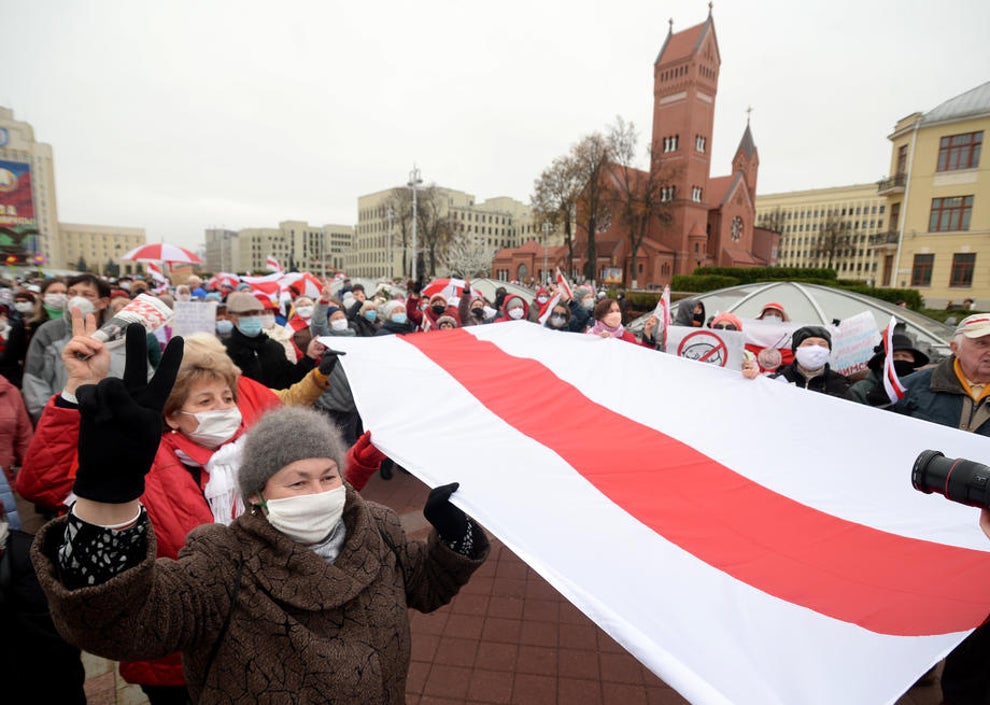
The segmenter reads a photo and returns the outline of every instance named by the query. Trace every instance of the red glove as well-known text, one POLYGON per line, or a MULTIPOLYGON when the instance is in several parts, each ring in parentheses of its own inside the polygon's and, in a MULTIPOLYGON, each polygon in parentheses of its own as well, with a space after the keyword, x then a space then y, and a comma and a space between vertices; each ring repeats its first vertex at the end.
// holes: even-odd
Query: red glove
POLYGON ((347 463, 346 480, 358 491, 364 488, 368 481, 380 468, 382 462, 387 456, 375 447, 371 442, 371 431, 365 431, 348 451, 347 456, 347 463))

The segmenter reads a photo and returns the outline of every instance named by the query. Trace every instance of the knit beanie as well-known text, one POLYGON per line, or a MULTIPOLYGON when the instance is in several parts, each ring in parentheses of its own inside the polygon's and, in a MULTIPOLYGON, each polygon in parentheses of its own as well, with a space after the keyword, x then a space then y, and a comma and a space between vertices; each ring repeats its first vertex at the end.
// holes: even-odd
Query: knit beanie
POLYGON ((452 316, 448 315, 442 315, 437 320, 437 327, 445 323, 449 324, 456 328, 457 326, 458 328, 456 319, 452 316))
POLYGON ((831 336, 828 330, 821 326, 810 325, 799 328, 792 335, 792 352, 796 350, 802 342, 808 338, 814 337, 821 338, 827 341, 830 351, 832 345, 831 336))
POLYGON ((397 300, 391 300, 384 305, 383 309, 383 313, 386 319, 390 319, 394 313, 400 309, 404 311, 406 310, 406 306, 404 302, 397 300))
POLYGON ((337 462, 342 478, 346 470, 346 446, 339 431, 325 415, 313 409, 297 406, 277 407, 265 414, 247 433, 242 455, 244 459, 238 474, 238 483, 242 498, 247 502, 251 495, 261 492, 269 478, 284 467, 296 461, 313 458, 330 458, 337 462))

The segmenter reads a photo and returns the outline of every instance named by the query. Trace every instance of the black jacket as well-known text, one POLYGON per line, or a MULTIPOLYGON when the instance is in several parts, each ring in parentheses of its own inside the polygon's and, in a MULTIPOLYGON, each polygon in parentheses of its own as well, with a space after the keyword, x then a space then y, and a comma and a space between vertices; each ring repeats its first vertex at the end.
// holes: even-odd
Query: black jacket
POLYGON ((300 361, 294 364, 287 360, 283 345, 262 333, 253 338, 244 335, 235 327, 229 338, 223 341, 228 355, 247 377, 273 389, 286 389, 302 379, 314 366, 314 361, 304 355, 300 361))
POLYGON ((849 398, 847 393, 851 385, 850 380, 845 376, 831 370, 830 366, 826 363, 824 373, 808 379, 799 371, 796 361, 779 369, 771 378, 776 379, 783 377, 788 382, 809 390, 843 398, 849 398))

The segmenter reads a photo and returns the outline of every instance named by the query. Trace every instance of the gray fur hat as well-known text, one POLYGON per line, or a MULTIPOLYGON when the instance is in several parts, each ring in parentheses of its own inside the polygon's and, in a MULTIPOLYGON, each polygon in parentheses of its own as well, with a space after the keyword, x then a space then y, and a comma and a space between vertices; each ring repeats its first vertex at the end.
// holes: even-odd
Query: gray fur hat
POLYGON ((346 456, 347 448, 338 430, 325 415, 313 409, 295 406, 278 407, 267 413, 248 431, 242 454, 243 460, 238 475, 239 490, 245 501, 253 494, 261 491, 269 478, 286 466, 296 461, 313 458, 331 458, 337 462, 342 478, 346 470, 346 456))

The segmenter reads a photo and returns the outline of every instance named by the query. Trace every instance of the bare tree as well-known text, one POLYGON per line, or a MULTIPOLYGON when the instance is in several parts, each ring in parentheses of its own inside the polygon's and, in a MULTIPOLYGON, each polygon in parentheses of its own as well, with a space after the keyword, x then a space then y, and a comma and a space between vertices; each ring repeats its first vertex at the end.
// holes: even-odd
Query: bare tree
POLYGON ((673 182, 674 170, 662 166, 657 155, 648 147, 649 167, 648 172, 635 169, 633 164, 637 148, 638 136, 633 123, 617 117, 614 125, 609 129, 608 140, 611 159, 605 182, 608 202, 611 210, 627 229, 631 257, 629 266, 623 269, 623 284, 635 288, 637 284, 635 270, 638 251, 654 223, 661 228, 672 220, 670 200, 664 198, 667 189, 673 182))
POLYGON ((764 213, 760 218, 759 226, 783 234, 786 223, 786 214, 782 208, 778 206, 771 211, 764 213))
POLYGON ((831 270, 837 258, 852 244, 852 230, 848 222, 836 214, 830 212, 825 221, 819 227, 819 231, 812 251, 815 259, 819 265, 823 264, 831 270))
POLYGON ((607 171, 610 157, 608 140, 600 133, 596 132, 584 138, 572 147, 571 154, 575 170, 575 176, 583 186, 577 204, 577 217, 585 226, 587 233, 587 257, 584 274, 585 278, 594 281, 597 277, 597 261, 596 238, 597 234, 607 228, 611 218, 604 177, 607 171))
POLYGON ((461 278, 468 277, 484 277, 490 275, 492 263, 498 248, 486 244, 482 238, 476 238, 462 232, 455 240, 448 251, 446 261, 447 275, 461 278))
MULTIPOLYGON (((454 239, 455 229, 446 207, 444 197, 435 185, 431 185, 419 191, 417 198, 418 213, 417 230, 419 244, 428 262, 430 276, 435 276, 438 269, 438 264, 443 262, 454 239)), ((418 267, 418 271, 424 271, 418 267)))
POLYGON ((410 277, 411 261, 408 252, 411 241, 412 217, 412 197, 411 192, 408 188, 394 187, 384 203, 385 212, 391 211, 394 217, 393 226, 393 232, 397 237, 398 242, 393 242, 393 246, 400 246, 402 253, 402 277, 410 277))
POLYGON ((554 227, 563 226, 565 243, 568 249, 567 263, 568 273, 573 275, 573 223, 575 218, 576 206, 583 184, 578 177, 576 166, 570 154, 556 158, 534 182, 534 191, 531 197, 531 202, 537 227, 542 227, 543 223, 548 222, 554 227))

